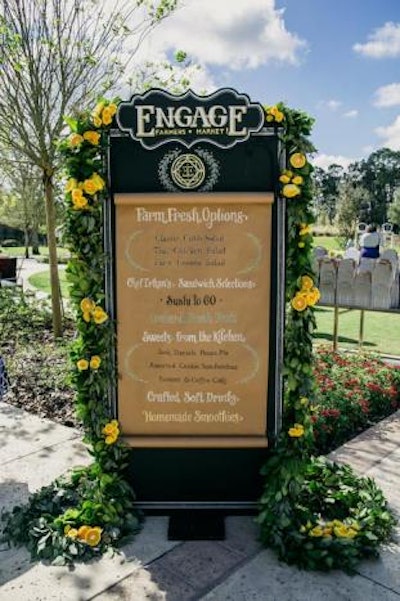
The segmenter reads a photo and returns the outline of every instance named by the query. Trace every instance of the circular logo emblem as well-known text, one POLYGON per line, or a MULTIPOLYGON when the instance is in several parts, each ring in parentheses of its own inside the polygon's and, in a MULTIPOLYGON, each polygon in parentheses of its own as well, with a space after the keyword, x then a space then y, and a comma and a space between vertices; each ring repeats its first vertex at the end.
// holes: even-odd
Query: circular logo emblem
POLYGON ((192 189, 198 187, 204 181, 206 173, 205 166, 202 160, 196 154, 181 154, 172 163, 170 172, 171 177, 175 184, 184 189, 192 189))

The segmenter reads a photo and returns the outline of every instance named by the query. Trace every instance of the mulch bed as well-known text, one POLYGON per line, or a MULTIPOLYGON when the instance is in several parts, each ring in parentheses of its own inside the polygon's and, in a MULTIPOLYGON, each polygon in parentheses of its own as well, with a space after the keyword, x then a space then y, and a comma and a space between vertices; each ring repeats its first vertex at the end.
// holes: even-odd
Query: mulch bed
POLYGON ((74 402, 75 393, 69 382, 69 373, 70 367, 68 346, 74 335, 73 328, 66 328, 63 341, 55 342, 51 332, 46 329, 35 332, 35 335, 2 342, 0 352, 5 362, 9 380, 8 390, 3 397, 2 401, 48 419, 69 427, 78 427, 78 422, 75 415, 74 402))

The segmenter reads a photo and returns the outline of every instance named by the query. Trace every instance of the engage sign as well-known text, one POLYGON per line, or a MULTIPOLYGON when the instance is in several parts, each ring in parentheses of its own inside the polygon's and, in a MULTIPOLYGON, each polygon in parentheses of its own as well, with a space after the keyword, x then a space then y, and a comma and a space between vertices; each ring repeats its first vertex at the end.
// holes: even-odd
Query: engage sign
POLYGON ((127 132, 146 149, 152 149, 173 141, 178 142, 189 148, 193 145, 203 141, 213 144, 221 148, 230 148, 239 142, 248 140, 251 134, 260 131, 264 123, 264 112, 260 104, 251 102, 247 95, 238 93, 231 89, 222 89, 209 96, 201 97, 190 90, 181 96, 173 96, 161 90, 151 90, 142 95, 136 95, 128 102, 121 102, 116 119, 120 130, 127 132))

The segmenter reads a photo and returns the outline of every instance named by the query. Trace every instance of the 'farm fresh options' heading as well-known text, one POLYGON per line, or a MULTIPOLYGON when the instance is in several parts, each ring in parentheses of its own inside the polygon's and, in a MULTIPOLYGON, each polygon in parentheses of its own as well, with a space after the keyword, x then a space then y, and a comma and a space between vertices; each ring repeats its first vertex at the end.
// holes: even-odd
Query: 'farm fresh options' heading
POLYGON ((123 102, 118 106, 117 121, 120 130, 128 132, 134 140, 140 142, 144 148, 152 149, 169 142, 179 142, 188 148, 199 142, 208 142, 223 148, 230 148, 239 142, 247 140, 251 134, 260 131, 264 123, 264 111, 259 103, 251 103, 246 94, 239 94, 231 89, 222 89, 209 96, 200 97, 190 90, 181 96, 174 96, 160 90, 151 90, 142 95, 136 95, 128 102, 123 102))

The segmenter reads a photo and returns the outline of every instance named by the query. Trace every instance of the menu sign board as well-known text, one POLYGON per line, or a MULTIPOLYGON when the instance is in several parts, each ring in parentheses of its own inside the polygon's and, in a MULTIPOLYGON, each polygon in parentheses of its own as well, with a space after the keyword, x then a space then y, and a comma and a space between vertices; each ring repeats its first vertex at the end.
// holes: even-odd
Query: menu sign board
POLYGON ((119 419, 126 437, 134 447, 257 447, 266 446, 269 348, 272 193, 222 194, 115 194, 116 295, 118 320, 117 351, 119 371, 118 397, 119 419))

